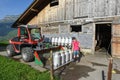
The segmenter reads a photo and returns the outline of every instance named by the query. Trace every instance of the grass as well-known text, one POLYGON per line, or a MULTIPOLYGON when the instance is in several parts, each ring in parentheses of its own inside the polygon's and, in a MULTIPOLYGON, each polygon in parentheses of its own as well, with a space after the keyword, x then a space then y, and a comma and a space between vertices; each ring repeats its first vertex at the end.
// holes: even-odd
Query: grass
POLYGON ((40 72, 36 70, 25 64, 23 64, 13 60, 6 57, 4 57, 0 56, 0 80, 50 80, 50 76, 49 72, 45 71, 47 72, 40 72))
POLYGON ((0 46, 6 46, 10 43, 8 41, 0 41, 0 46))

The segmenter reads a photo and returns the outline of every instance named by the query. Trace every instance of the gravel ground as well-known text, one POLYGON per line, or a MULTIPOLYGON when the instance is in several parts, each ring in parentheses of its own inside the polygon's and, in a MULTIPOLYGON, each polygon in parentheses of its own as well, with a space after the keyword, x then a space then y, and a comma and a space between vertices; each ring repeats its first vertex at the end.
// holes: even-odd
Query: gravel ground
MULTIPOLYGON (((61 76, 60 74, 62 80, 103 80, 107 80, 108 67, 109 61, 108 57, 107 57, 105 52, 96 52, 95 55, 86 55, 82 57, 80 62, 78 63, 73 62, 68 66, 66 68, 62 73, 61 76), (103 78, 102 73, 104 73, 104 79, 103 78)), ((113 68, 115 71, 116 72, 112 74, 112 80, 120 80, 120 59, 116 58, 113 58, 113 68)), ((26 63, 22 60, 20 55, 14 56, 15 59, 13 60, 17 59, 16 60, 29 65, 34 68, 40 71, 44 71, 47 70, 37 65, 33 62, 30 62, 26 63)), ((5 46, 4 48, 0 48, 0 55, 5 56, 6 56, 5 46)))
MULTIPOLYGON (((84 57, 82 57, 80 62, 78 63, 73 63, 68 67, 67 68, 62 74, 62 80, 107 80, 107 76, 108 70, 109 60, 107 55, 106 57, 106 53, 102 52, 98 52, 94 55, 87 55, 84 57), (104 78, 103 76, 104 73, 104 78)), ((114 58, 113 61, 113 70, 117 73, 113 73, 112 76, 112 80, 120 80, 120 59, 114 58)))

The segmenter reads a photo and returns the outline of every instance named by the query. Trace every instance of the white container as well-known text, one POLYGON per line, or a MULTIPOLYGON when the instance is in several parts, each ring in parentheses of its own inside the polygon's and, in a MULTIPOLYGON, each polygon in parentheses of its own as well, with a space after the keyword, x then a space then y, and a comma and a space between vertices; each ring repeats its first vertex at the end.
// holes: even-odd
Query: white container
POLYGON ((55 41, 55 47, 58 43, 58 38, 56 36, 54 43, 55 41))
POLYGON ((68 51, 65 52, 66 60, 65 58, 66 64, 70 59, 70 55, 68 51))
POLYGON ((62 37, 61 44, 63 47, 65 42, 65 41, 64 37, 62 37))
POLYGON ((59 53, 54 53, 53 56, 53 61, 54 69, 55 69, 59 66, 60 62, 60 58, 59 53))
POLYGON ((71 48, 72 44, 72 38, 70 36, 68 41, 70 42, 68 43, 71 48))
POLYGON ((67 36, 65 39, 65 46, 67 46, 69 42, 69 40, 67 36))
POLYGON ((65 53, 63 52, 61 52, 61 65, 64 65, 65 63, 65 53))
POLYGON ((70 57, 70 61, 74 60, 73 59, 73 54, 71 50, 69 50, 70 57))
POLYGON ((58 40, 58 45, 61 45, 61 37, 59 37, 58 40))
POLYGON ((54 45, 55 39, 56 38, 52 37, 52 42, 51 40, 52 44, 53 45, 54 45))
POLYGON ((62 54, 58 53, 58 68, 61 64, 61 55, 62 54))

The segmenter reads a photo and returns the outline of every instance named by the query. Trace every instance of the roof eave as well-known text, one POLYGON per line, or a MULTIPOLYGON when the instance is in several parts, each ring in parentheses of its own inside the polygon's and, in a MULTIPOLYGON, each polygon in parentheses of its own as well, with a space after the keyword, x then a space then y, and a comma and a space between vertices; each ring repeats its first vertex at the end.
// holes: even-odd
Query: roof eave
POLYGON ((13 24, 12 27, 14 28, 18 26, 19 25, 25 24, 24 25, 26 24, 35 16, 48 4, 50 0, 34 0, 33 2, 23 13, 13 24), (39 6, 41 3, 41 8, 38 8, 38 4, 39 6), (43 6, 42 7, 42 5, 43 5, 43 6), (36 8, 36 9, 35 10, 35 8, 36 8), (26 18, 27 18, 27 19, 26 20, 26 18))

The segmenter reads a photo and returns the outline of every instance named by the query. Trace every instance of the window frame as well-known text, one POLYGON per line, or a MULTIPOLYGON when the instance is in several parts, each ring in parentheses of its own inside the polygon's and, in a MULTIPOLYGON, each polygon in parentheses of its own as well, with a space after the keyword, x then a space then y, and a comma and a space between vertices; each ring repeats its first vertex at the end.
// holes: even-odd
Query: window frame
POLYGON ((71 28, 70 32, 82 32, 82 25, 70 25, 70 30, 71 28), (79 27, 79 31, 78 28, 78 26, 79 27), (76 27, 77 29, 75 29, 76 27))

